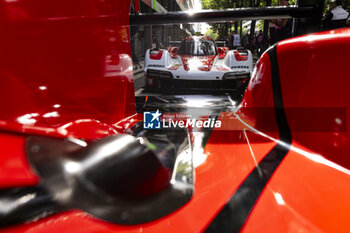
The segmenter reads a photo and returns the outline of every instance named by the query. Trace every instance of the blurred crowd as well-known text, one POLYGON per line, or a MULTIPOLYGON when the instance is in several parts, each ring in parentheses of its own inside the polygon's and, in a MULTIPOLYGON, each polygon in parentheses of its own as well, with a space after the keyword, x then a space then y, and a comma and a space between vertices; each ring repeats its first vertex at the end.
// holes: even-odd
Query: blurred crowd
MULTIPOLYGON (((219 38, 217 41, 226 41, 226 46, 232 49, 236 49, 240 48, 249 49, 254 54, 259 56, 270 46, 282 40, 287 39, 293 36, 293 24, 295 23, 293 19, 275 19, 269 21, 268 30, 264 31, 263 30, 253 33, 246 32, 242 34, 240 34, 236 31, 231 32, 228 37, 219 38)), ((164 48, 170 45, 162 40, 160 35, 166 34, 167 38, 170 38, 167 42, 171 41, 172 37, 160 30, 154 30, 154 32, 149 33, 148 37, 143 33, 145 32, 138 27, 131 27, 130 32, 132 48, 132 58, 134 66, 134 69, 141 69, 142 67, 145 50, 150 47, 157 48, 164 48), (144 43, 148 40, 148 48, 144 43)), ((325 30, 333 29, 350 26, 350 19, 349 15, 350 9, 345 10, 343 0, 332 0, 330 10, 325 15, 321 23, 322 29, 325 30)), ((289 6, 288 0, 279 0, 279 6, 289 6)), ((180 38, 175 38, 175 40, 180 40, 180 38)))
POLYGON ((266 38, 262 30, 261 29, 258 33, 254 34, 245 33, 241 39, 240 35, 236 33, 236 31, 232 32, 229 36, 227 40, 227 44, 230 49, 237 49, 242 48, 247 49, 253 52, 254 54, 254 52, 259 56, 266 50, 270 43, 269 38, 266 38))
MULTIPOLYGON (((241 37, 236 31, 231 32, 227 39, 227 45, 230 49, 234 49, 241 48, 248 49, 254 53, 259 56, 270 46, 282 40, 287 39, 293 36, 293 19, 277 19, 269 21, 269 32, 264 34, 262 30, 254 34, 246 33, 241 37)), ((350 8, 346 11, 343 7, 343 0, 333 0, 332 5, 330 9, 326 14, 322 21, 322 29, 327 30, 345 27, 350 25, 350 15, 349 17, 350 8)), ((280 6, 288 6, 289 4, 288 0, 280 0, 279 3, 280 6)))
MULTIPOLYGON (((228 47, 231 49, 235 49, 241 47, 248 49, 259 56, 271 45, 276 43, 279 41, 292 37, 293 33, 292 34, 293 28, 293 19, 277 19, 273 20, 270 20, 269 25, 269 33, 265 33, 261 30, 257 33, 253 34, 245 33, 240 39, 240 35, 235 31, 230 34, 227 40, 228 47)), ((280 0, 279 3, 280 6, 288 6, 289 2, 286 0, 280 0)))

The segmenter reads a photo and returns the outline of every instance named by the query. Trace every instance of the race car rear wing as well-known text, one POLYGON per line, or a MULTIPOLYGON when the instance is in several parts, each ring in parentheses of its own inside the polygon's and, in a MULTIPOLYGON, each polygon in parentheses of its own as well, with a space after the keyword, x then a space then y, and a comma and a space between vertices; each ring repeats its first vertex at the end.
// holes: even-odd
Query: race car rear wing
POLYGON ((264 20, 280 18, 294 18, 298 19, 294 26, 294 31, 296 35, 300 35, 321 30, 321 21, 323 12, 324 4, 323 0, 300 0, 297 5, 285 7, 272 7, 250 8, 240 8, 221 10, 215 10, 187 11, 169 12, 165 14, 151 13, 138 13, 130 15, 130 25, 145 25, 190 23, 203 22, 224 22, 242 20, 264 20))
MULTIPOLYGON (((169 43, 169 47, 179 47, 181 45, 181 41, 170 41, 169 43)), ((215 43, 217 46, 218 47, 226 47, 226 41, 215 41, 215 43)))
POLYGON ((171 41, 167 44, 169 44, 169 47, 179 47, 181 43, 181 41, 171 41))
POLYGON ((217 46, 218 47, 226 47, 226 41, 215 41, 215 43, 217 46))

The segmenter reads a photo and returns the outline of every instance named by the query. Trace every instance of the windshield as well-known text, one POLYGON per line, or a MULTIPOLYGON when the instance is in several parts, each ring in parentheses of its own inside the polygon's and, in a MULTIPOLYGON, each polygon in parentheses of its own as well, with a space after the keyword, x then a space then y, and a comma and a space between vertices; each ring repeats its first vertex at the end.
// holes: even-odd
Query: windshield
POLYGON ((178 53, 179 55, 183 55, 202 56, 217 55, 217 49, 213 41, 205 40, 199 41, 189 40, 187 41, 182 41, 182 42, 179 48, 178 53))

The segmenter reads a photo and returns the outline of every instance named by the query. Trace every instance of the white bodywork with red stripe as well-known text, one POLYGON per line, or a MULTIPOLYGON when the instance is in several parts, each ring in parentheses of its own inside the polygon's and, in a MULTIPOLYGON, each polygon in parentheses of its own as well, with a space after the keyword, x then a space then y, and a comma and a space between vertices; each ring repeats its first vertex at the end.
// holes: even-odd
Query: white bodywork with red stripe
MULTIPOLYGON (((165 49, 154 50, 148 49, 145 55, 145 64, 144 71, 147 75, 147 70, 152 69, 152 70, 167 71, 172 73, 174 79, 197 80, 222 80, 225 73, 229 72, 232 73, 252 72, 253 68, 253 60, 251 52, 247 50, 243 53, 241 53, 236 50, 229 51, 226 47, 217 48, 219 52, 216 55, 200 56, 181 55, 177 54, 178 47, 169 47, 165 49)), ((199 39, 204 40, 208 37, 200 37, 194 36, 189 39, 199 39)), ((212 40, 209 37, 208 40, 212 40)))

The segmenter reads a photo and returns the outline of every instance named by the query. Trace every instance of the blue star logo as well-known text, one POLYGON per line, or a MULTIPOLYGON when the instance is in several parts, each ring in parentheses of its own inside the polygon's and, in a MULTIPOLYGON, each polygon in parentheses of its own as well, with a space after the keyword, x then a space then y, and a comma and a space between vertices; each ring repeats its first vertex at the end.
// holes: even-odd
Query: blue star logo
POLYGON ((159 110, 155 111, 157 112, 144 112, 143 115, 143 128, 146 129, 159 129, 161 127, 160 116, 163 114, 159 112, 159 110))

